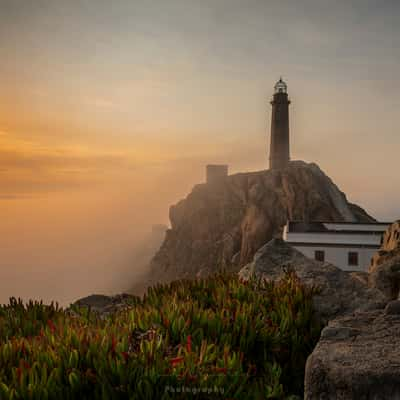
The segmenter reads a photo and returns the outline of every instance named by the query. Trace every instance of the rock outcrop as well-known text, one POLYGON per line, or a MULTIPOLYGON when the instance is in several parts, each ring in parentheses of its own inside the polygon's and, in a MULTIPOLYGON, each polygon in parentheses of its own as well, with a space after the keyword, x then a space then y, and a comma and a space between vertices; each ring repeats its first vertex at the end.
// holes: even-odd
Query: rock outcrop
POLYGON ((369 284, 372 288, 376 288, 380 290, 384 293, 388 300, 397 299, 399 295, 400 287, 400 221, 397 221, 390 226, 384 234, 381 248, 372 259, 371 265, 369 269, 369 284))
MULTIPOLYGON (((366 282, 374 292, 378 291, 383 298, 383 304, 387 303, 384 310, 357 311, 354 315, 348 315, 339 317, 330 321, 328 325, 322 332, 320 340, 313 352, 308 358, 305 373, 305 399, 340 399, 344 400, 367 399, 400 399, 400 353, 398 349, 400 344, 400 301, 398 301, 400 284, 400 221, 397 221, 388 228, 383 237, 381 248, 373 257, 366 282)), ((362 276, 357 276, 361 283, 365 280, 362 276)))
POLYGON ((151 274, 154 281, 188 278, 205 275, 224 269, 237 271, 251 260, 258 249, 274 237, 281 235, 283 227, 288 219, 309 221, 313 220, 371 222, 375 220, 359 207, 348 202, 345 196, 331 180, 316 164, 310 164, 300 161, 293 161, 282 171, 270 170, 232 175, 218 182, 196 185, 187 197, 170 208, 171 229, 167 231, 163 244, 151 262, 151 274))
POLYGON ((239 276, 246 280, 253 276, 273 281, 280 280, 288 269, 293 270, 304 285, 318 287, 319 293, 314 298, 314 307, 322 322, 326 324, 330 320, 340 315, 349 314, 358 309, 364 310, 382 308, 385 304, 385 298, 380 291, 370 288, 359 278, 328 263, 319 262, 308 258, 281 239, 275 238, 258 250, 253 261, 240 270, 239 276))
POLYGON ((356 400, 363 399, 387 400, 400 400, 400 301, 396 300, 387 304, 385 310, 377 310, 366 312, 360 312, 353 316, 345 316, 331 321, 327 327, 323 329, 320 340, 307 361, 305 375, 305 400, 312 400, 356 400))
POLYGON ((118 294, 113 296, 109 296, 100 294, 94 294, 80 299, 76 301, 68 308, 68 312, 73 313, 74 306, 89 308, 91 312, 97 313, 101 317, 105 317, 118 311, 125 309, 129 309, 136 300, 136 296, 129 294, 124 293, 122 294, 118 294))

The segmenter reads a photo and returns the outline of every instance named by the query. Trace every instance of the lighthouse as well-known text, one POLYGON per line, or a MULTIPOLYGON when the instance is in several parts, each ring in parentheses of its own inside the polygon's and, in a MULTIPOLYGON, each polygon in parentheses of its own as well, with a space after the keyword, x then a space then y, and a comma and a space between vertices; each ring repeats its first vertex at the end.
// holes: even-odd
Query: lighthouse
POLYGON ((290 159, 289 152, 289 107, 290 101, 288 97, 286 84, 281 77, 274 87, 274 94, 271 102, 272 108, 271 129, 270 152, 269 165, 270 163, 270 169, 284 169, 288 164, 290 159))

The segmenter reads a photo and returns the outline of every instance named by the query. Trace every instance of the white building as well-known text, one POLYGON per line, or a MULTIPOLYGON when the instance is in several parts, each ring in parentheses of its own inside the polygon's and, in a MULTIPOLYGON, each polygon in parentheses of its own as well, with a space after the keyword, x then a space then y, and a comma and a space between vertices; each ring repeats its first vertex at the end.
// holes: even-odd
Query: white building
POLYGON ((308 257, 320 261, 326 261, 344 270, 351 271, 367 271, 371 258, 375 252, 379 250, 383 233, 391 223, 377 223, 305 222, 289 221, 284 228, 283 237, 284 240, 308 257))

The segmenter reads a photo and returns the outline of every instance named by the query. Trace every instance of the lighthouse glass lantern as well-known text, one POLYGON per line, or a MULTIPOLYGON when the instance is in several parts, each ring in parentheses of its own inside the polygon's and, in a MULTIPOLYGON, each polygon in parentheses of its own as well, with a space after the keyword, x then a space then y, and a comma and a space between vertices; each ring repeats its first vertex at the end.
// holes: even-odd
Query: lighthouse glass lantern
POLYGON ((277 83, 276 83, 274 87, 275 93, 287 93, 287 86, 285 82, 284 82, 281 77, 277 83))

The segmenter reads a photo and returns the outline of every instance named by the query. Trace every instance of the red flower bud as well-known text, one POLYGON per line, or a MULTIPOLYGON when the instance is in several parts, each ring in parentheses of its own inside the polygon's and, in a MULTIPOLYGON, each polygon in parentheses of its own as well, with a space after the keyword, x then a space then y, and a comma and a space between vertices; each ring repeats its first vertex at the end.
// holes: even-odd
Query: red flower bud
POLYGON ((227 373, 227 368, 217 368, 219 367, 215 368, 215 371, 218 373, 222 373, 226 375, 227 373))
POLYGON ((188 335, 187 340, 187 351, 190 353, 192 350, 192 348, 191 335, 188 335))
POLYGON ((183 361, 184 357, 174 357, 176 358, 172 358, 170 361, 170 362, 172 366, 172 367, 176 367, 175 366, 183 361))
POLYGON ((49 321, 48 319, 47 324, 51 332, 54 333, 56 329, 55 325, 54 324, 50 319, 49 321))

